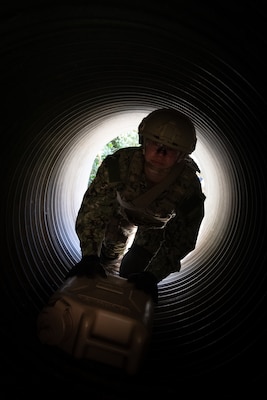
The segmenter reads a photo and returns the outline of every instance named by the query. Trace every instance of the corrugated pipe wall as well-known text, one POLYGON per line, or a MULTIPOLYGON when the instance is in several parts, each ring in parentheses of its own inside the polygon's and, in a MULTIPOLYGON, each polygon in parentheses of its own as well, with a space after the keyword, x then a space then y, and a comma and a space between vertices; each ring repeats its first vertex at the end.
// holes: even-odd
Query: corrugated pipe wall
POLYGON ((140 395, 180 396, 183 390, 191 390, 208 395, 215 386, 214 398, 225 390, 226 396, 234 390, 260 389, 266 377, 266 337, 264 300, 266 291, 266 63, 266 16, 260 4, 250 1, 241 7, 223 2, 178 1, 172 6, 167 2, 136 2, 126 5, 123 1, 105 2, 43 2, 38 6, 33 2, 4 7, 1 26, 1 82, 2 184, 1 207, 2 212, 1 289, 2 380, 12 388, 23 383, 27 395, 37 384, 42 392, 53 393, 55 387, 63 393, 84 393, 101 399, 134 398, 140 395), (196 153, 202 171, 204 186, 207 197, 205 218, 196 250, 183 261, 181 272, 166 279, 159 286, 159 303, 156 309, 151 347, 141 373, 134 378, 121 376, 117 371, 75 362, 56 353, 44 351, 36 338, 35 325, 36 316, 52 292, 61 285, 66 273, 80 257, 79 245, 74 229, 74 222, 96 152, 110 140, 127 129, 135 129, 144 114, 163 106, 177 107, 191 117, 196 126, 199 138, 196 153))

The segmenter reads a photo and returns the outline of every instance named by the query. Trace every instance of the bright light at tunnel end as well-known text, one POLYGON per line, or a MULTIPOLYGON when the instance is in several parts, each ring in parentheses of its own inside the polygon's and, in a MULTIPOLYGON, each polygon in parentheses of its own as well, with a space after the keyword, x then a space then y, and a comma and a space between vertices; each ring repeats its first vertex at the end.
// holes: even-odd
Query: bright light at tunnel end
MULTIPOLYGON (((75 230, 75 219, 85 191, 88 185, 88 179, 96 154, 109 142, 116 137, 137 129, 140 122, 154 108, 130 111, 119 112, 99 120, 97 124, 84 128, 75 136, 75 142, 69 150, 68 155, 64 160, 61 170, 62 194, 66 202, 64 216, 65 233, 69 238, 68 242, 72 244, 77 261, 80 257, 79 242, 75 230)), ((205 137, 205 133, 196 129, 198 139, 196 148, 191 156, 197 163, 201 171, 200 176, 203 191, 206 196, 205 207, 205 215, 203 219, 195 249, 183 259, 181 271, 185 271, 187 266, 194 267, 203 262, 216 246, 217 236, 216 232, 223 232, 228 222, 229 215, 227 211, 231 198, 229 194, 229 185, 226 168, 222 168, 227 158, 216 141, 216 135, 212 138, 205 137), (221 211, 222 207, 224 211, 224 218, 222 218, 221 211)))

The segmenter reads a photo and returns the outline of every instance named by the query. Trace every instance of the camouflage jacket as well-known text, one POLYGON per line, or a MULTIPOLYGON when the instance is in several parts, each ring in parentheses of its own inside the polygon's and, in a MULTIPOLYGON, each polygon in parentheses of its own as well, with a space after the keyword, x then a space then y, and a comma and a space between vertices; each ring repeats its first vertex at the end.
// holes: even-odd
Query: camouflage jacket
MULTIPOLYGON (((202 192, 200 181, 197 175, 198 165, 188 156, 183 169, 174 182, 161 193, 143 211, 145 215, 153 216, 166 222, 159 227, 147 218, 143 219, 146 222, 134 221, 134 215, 131 222, 138 226, 134 242, 146 249, 154 255, 146 269, 154 273, 159 281, 171 273, 180 270, 180 260, 195 248, 198 233, 204 214, 204 206, 205 196, 202 192)), ((128 204, 142 194, 148 190, 143 170, 144 162, 142 147, 129 147, 117 151, 112 155, 106 157, 99 168, 94 180, 85 192, 76 222, 76 231, 80 241, 82 255, 99 254, 104 237, 106 227, 111 218, 120 214, 121 206, 118 201, 118 196, 128 204), (115 162, 116 168, 110 166, 115 162)))

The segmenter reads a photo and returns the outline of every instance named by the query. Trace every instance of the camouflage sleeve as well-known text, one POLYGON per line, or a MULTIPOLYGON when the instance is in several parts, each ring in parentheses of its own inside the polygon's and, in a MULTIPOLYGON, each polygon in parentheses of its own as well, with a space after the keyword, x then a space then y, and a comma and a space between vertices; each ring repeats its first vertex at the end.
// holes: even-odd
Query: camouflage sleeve
POLYGON ((86 191, 83 198, 77 217, 75 226, 77 235, 80 241, 81 252, 83 256, 88 255, 99 255, 104 235, 107 222, 109 221, 113 213, 114 208, 114 204, 116 201, 116 188, 114 184, 109 182, 109 175, 105 160, 104 160, 98 169, 97 173, 95 178, 86 191))
POLYGON ((180 261, 195 248, 196 243, 200 226, 204 216, 204 206, 205 196, 202 192, 198 178, 197 177, 191 188, 190 192, 177 211, 176 217, 169 221, 164 230, 163 239, 158 250, 154 255, 146 269, 154 274, 157 278, 159 282, 171 273, 176 272, 180 270, 180 261))

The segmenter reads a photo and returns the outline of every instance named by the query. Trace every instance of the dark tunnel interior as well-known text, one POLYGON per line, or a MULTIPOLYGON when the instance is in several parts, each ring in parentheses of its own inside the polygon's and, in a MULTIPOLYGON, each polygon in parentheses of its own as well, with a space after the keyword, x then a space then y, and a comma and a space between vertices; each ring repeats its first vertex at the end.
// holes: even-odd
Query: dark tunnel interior
POLYGON ((94 1, 78 1, 12 2, 4 5, 1 12, 1 84, 2 182, 1 211, 2 215, 1 278, 1 390, 3 397, 19 389, 23 394, 36 393, 87 394, 100 399, 136 398, 139 394, 172 398, 185 392, 229 398, 236 393, 262 392, 267 377, 266 360, 266 125, 267 120, 266 93, 266 10, 263 2, 247 2, 241 5, 236 2, 158 1, 94 1), (163 106, 174 107, 186 113, 194 121, 198 136, 196 154, 203 176, 207 198, 205 218, 196 249, 182 261, 182 270, 159 283, 159 302, 156 308, 150 348, 140 372, 134 378, 108 366, 74 360, 52 348, 44 348, 36 336, 36 316, 52 293, 61 285, 68 270, 79 260, 80 250, 74 227, 74 220, 86 185, 93 159, 100 147, 123 131, 136 128, 142 116, 152 110, 163 106))

